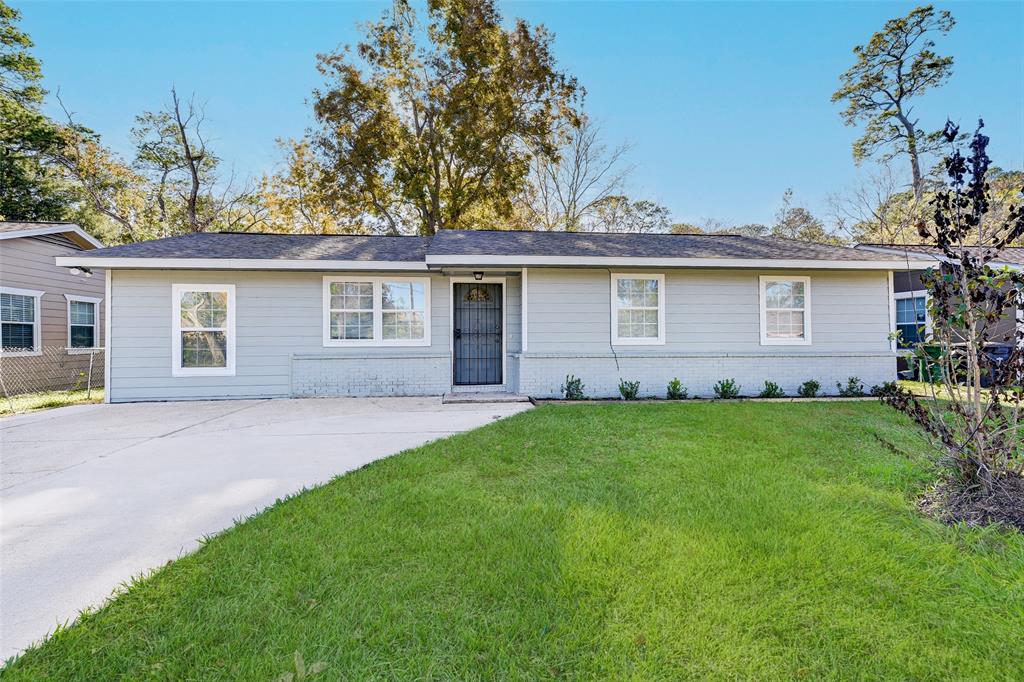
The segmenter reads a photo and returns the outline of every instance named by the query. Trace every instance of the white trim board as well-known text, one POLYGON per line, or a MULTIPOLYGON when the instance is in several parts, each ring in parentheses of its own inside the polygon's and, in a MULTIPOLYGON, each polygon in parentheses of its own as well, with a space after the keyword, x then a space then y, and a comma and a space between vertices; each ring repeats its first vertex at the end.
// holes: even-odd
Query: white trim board
POLYGON ((53 234, 59 234, 74 233, 80 238, 96 248, 103 248, 105 245, 100 241, 90 235, 77 225, 71 224, 65 225, 58 225, 35 228, 29 228, 22 230, 0 232, 0 240, 26 237, 43 236, 53 234))
POLYGON ((56 257, 56 265, 63 267, 152 269, 200 269, 223 270, 309 270, 316 271, 337 270, 360 271, 385 270, 403 271, 427 271, 427 264, 421 261, 368 261, 344 260, 275 259, 199 258, 97 257, 70 255, 56 257))
POLYGON ((112 366, 111 318, 112 271, 107 269, 105 273, 104 323, 104 336, 102 340, 105 348, 104 365, 104 403, 111 403, 111 364, 112 366))
MULTIPOLYGON (((460 266, 507 266, 512 267, 531 266, 580 267, 594 266, 605 267, 656 267, 714 268, 803 269, 907 270, 908 262, 900 260, 885 261, 869 260, 760 259, 724 258, 691 258, 603 257, 531 256, 451 255, 427 255, 426 260, 427 265, 433 267, 460 266)), ((919 265, 923 269, 935 263, 930 261, 910 261, 911 266, 919 265)))
POLYGON ((441 269, 447 267, 518 267, 535 266, 566 267, 614 267, 776 269, 885 270, 925 269, 935 264, 935 260, 905 261, 782 259, 658 258, 604 257, 523 256, 493 256, 487 255, 457 256, 427 256, 425 261, 367 261, 345 260, 172 258, 122 257, 92 257, 84 255, 56 256, 56 266, 67 267, 152 269, 264 270, 422 271, 441 269))

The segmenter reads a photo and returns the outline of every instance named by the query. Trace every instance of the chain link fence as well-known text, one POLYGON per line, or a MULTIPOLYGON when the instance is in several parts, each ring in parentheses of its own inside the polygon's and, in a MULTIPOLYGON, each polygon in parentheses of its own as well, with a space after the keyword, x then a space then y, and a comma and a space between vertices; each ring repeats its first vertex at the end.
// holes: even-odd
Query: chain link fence
POLYGON ((22 349, 4 349, 0 356, 0 391, 6 400, 27 394, 64 391, 84 391, 88 394, 104 385, 104 349, 90 349, 49 346, 38 352, 26 354, 22 349))

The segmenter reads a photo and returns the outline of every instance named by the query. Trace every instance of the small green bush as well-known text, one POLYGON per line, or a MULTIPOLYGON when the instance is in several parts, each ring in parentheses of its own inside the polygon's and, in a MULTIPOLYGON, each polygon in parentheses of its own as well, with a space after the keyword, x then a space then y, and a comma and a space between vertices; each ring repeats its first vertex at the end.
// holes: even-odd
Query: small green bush
POLYGON ((899 391, 899 387, 897 381, 888 381, 878 385, 873 386, 870 390, 870 395, 877 397, 883 397, 891 395, 895 395, 899 391))
POLYGON ((780 398, 785 397, 785 393, 777 383, 766 380, 764 383, 764 389, 759 393, 759 397, 764 398, 780 398))
POLYGON ((623 400, 636 400, 638 396, 640 385, 640 381, 627 381, 620 378, 619 390, 623 400))
POLYGON ((803 383, 798 390, 798 396, 805 398, 813 398, 817 396, 821 387, 819 382, 815 380, 808 380, 803 383))
POLYGON ((667 398, 671 400, 682 400, 688 397, 688 390, 683 386, 678 378, 674 378, 668 382, 667 389, 667 398))
POLYGON ((713 388, 716 398, 721 399, 733 399, 739 397, 740 387, 736 382, 734 378, 730 378, 721 380, 715 384, 713 388))
POLYGON ((838 382, 836 384, 839 396, 844 397, 861 397, 865 396, 864 386, 856 376, 849 377, 845 386, 838 382))
POLYGON ((566 400, 585 400, 584 385, 581 379, 571 374, 566 376, 565 382, 560 389, 563 395, 566 400))

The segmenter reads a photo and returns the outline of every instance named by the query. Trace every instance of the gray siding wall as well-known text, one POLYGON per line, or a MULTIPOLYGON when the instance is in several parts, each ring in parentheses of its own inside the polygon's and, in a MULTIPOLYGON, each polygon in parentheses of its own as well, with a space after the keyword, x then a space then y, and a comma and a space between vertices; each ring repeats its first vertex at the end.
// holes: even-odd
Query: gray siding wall
MULTIPOLYGON (((79 251, 69 240, 65 246, 51 237, 31 238, 0 239, 0 286, 44 291, 41 301, 42 344, 47 347, 54 346, 66 347, 68 343, 66 294, 98 298, 103 298, 105 294, 105 276, 103 270, 96 270, 91 278, 71 274, 68 268, 55 266, 56 256, 71 255, 79 251)), ((99 346, 103 345, 102 303, 97 311, 101 317, 99 325, 99 346)))
MULTIPOLYGON (((998 322, 991 329, 992 341, 997 342, 1012 342, 1016 333, 1016 311, 1015 307, 1008 307, 998 322)), ((925 287, 921 280, 923 270, 910 270, 912 271, 894 272, 893 285, 894 294, 914 291, 923 291, 925 287)))
POLYGON ((644 395, 663 395, 666 382, 677 375, 695 395, 710 395, 716 380, 735 377, 748 393, 757 393, 766 379, 778 382, 791 394, 806 379, 818 379, 826 389, 854 374, 870 385, 894 378, 896 360, 889 343, 889 294, 887 273, 878 271, 803 271, 678 270, 666 272, 666 341, 665 345, 610 347, 610 273, 606 270, 530 269, 528 279, 528 351, 519 358, 519 391, 535 396, 557 396, 566 373, 582 377, 590 396, 617 396, 618 379, 641 380, 644 395), (811 346, 760 346, 759 276, 766 274, 798 274, 811 277, 811 346))
MULTIPOLYGON (((410 347, 324 347, 322 341, 322 276, 340 273, 316 272, 114 270, 112 275, 111 352, 111 401, 300 396, 365 395, 438 395, 451 389, 450 322, 450 277, 431 273, 431 346, 410 347), (236 285, 236 376, 174 377, 171 373, 171 285, 175 283, 208 284, 217 282, 236 285)), ((519 303, 519 277, 508 277, 506 297, 506 342, 510 368, 520 348, 519 303)), ((382 276, 378 273, 344 273, 345 275, 382 276)), ((425 276, 415 272, 390 274, 410 276, 425 276)))
MULTIPOLYGON (((91 278, 71 274, 68 268, 55 266, 54 257, 73 254, 82 250, 65 237, 57 235, 0 240, 0 286, 45 292, 40 299, 40 339, 43 350, 41 355, 3 357, 3 370, 7 375, 8 390, 22 392, 45 390, 65 390, 85 381, 81 379, 81 373, 90 371, 90 355, 77 352, 68 353, 68 304, 64 294, 103 299, 105 295, 105 272, 97 269, 91 278)), ((103 385, 103 352, 98 352, 92 355, 92 386, 103 385)), ((102 301, 97 307, 96 345, 101 348, 105 343, 103 321, 104 307, 102 301)))

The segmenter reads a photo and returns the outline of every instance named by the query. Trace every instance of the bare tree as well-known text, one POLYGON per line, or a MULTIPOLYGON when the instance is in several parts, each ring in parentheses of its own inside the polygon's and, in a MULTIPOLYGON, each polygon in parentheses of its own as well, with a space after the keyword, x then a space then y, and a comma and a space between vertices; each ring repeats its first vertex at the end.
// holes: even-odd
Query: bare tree
POLYGON ((627 143, 610 148, 600 139, 601 127, 585 118, 579 127, 568 126, 564 134, 565 141, 557 158, 537 153, 533 159, 529 185, 521 200, 526 222, 537 229, 576 231, 585 229, 584 223, 601 203, 613 195, 620 194, 626 179, 633 169, 623 162, 630 148, 627 143))
POLYGON ((917 243, 920 239, 917 227, 920 217, 912 193, 889 164, 880 164, 878 170, 862 177, 845 192, 835 193, 828 197, 829 208, 836 230, 844 234, 853 242, 894 243, 917 243))

